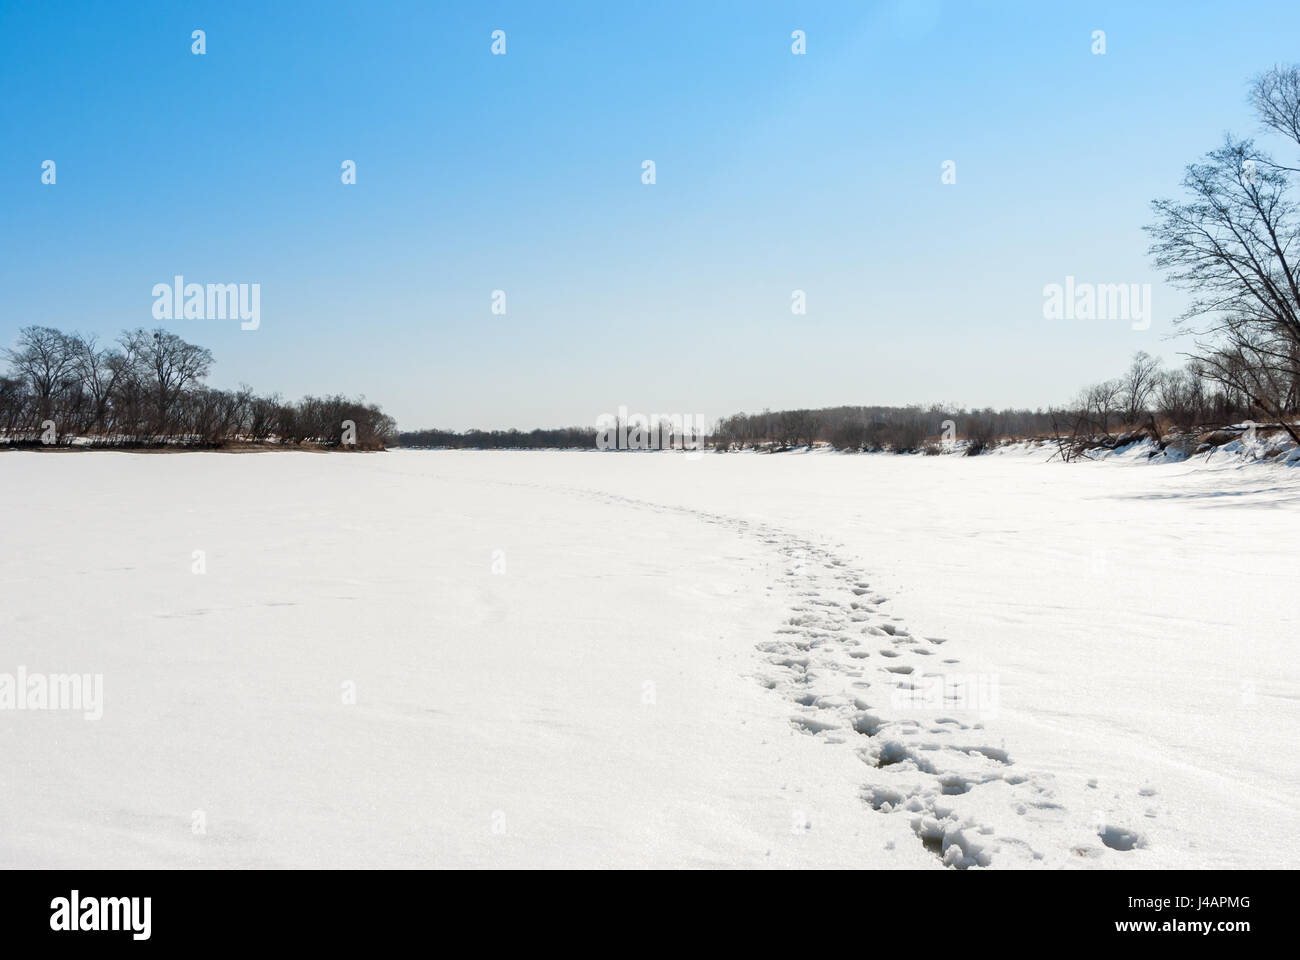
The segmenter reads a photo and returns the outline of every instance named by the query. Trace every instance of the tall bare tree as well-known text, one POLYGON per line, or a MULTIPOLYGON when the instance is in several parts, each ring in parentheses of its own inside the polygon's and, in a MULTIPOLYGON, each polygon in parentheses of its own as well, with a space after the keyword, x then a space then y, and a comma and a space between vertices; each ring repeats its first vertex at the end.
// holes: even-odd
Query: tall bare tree
POLYGON ((101 348, 93 335, 84 337, 75 334, 68 338, 73 365, 90 408, 86 423, 82 427, 95 435, 102 435, 107 432, 111 398, 121 369, 121 364, 115 361, 121 356, 111 349, 101 348))
POLYGON ((154 409, 155 419, 152 428, 157 435, 165 435, 177 414, 177 403, 186 389, 206 377, 214 359, 210 350, 187 342, 178 336, 161 329, 151 332, 137 329, 124 334, 121 340, 126 356, 132 360, 139 380, 146 386, 154 409))
POLYGON ((69 337, 56 329, 34 325, 20 329, 16 347, 4 350, 4 354, 18 378, 26 382, 36 402, 36 415, 42 420, 51 418, 54 412, 56 397, 66 386, 74 365, 74 357, 69 337))
POLYGON ((1131 426, 1136 425, 1144 419, 1159 379, 1160 361, 1143 351, 1139 351, 1134 357, 1129 369, 1120 380, 1118 401, 1121 419, 1123 423, 1131 426))
MULTIPOLYGON (((1298 443, 1300 434, 1289 420, 1300 375, 1300 273, 1296 259, 1300 230, 1288 175, 1299 170, 1276 162, 1252 141, 1227 136, 1223 146, 1187 167, 1182 184, 1191 198, 1180 201, 1164 199, 1153 202, 1156 221, 1146 228, 1153 238, 1151 254, 1172 283, 1192 292, 1193 300, 1179 321, 1189 325, 1196 339, 1195 354, 1208 377, 1241 394, 1266 415, 1276 419, 1298 443)), ((1254 79, 1249 97, 1265 125, 1300 147, 1300 66, 1277 67, 1254 79)))

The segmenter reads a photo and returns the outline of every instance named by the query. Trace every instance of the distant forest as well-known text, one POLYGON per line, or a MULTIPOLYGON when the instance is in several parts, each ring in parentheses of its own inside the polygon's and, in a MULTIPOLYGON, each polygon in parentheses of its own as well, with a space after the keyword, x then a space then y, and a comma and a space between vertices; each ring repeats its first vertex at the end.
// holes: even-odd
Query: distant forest
MULTIPOLYGON (((1294 415, 1300 411, 1300 395, 1293 380, 1287 395, 1275 396, 1265 407, 1197 360, 1182 369, 1164 370, 1157 359, 1140 351, 1123 374, 1082 389, 1071 403, 1045 409, 969 409, 952 406, 858 406, 738 413, 724 418, 708 431, 706 446, 719 452, 748 449, 775 452, 820 444, 848 452, 938 453, 947 448, 974 455, 1011 441, 1040 440, 1058 443, 1068 459, 1089 449, 1147 438, 1162 447, 1173 440, 1218 431, 1228 425, 1257 417, 1260 427, 1295 435, 1294 415), (1288 416, 1271 417, 1279 409, 1288 416)), ((405 447, 468 449, 595 449, 598 429, 594 426, 531 431, 425 430, 399 433, 398 444, 405 447)))
POLYGON ((927 407, 849 407, 740 414, 725 419, 712 431, 712 445, 719 449, 773 446, 781 449, 822 442, 844 451, 939 452, 945 439, 955 440, 967 454, 977 454, 1005 442, 1032 439, 1050 440, 1079 450, 1147 437, 1162 446, 1172 438, 1206 432, 1252 418, 1295 437, 1294 415, 1300 410, 1299 380, 1291 382, 1289 395, 1271 398, 1265 406, 1196 360, 1183 369, 1163 370, 1158 359, 1139 351, 1124 374, 1084 388, 1071 403, 1046 409, 954 409, 939 405, 927 407))
MULTIPOLYGON (((210 351, 164 330, 127 330, 112 344, 46 327, 30 326, 21 330, 15 345, 1 353, 9 366, 0 376, 0 443, 7 446, 182 447, 219 449, 242 445, 384 448, 388 446, 465 449, 598 449, 598 426, 528 430, 424 430, 397 432, 395 421, 374 404, 338 395, 287 401, 249 389, 219 390, 204 383, 214 361, 210 351)), ((1244 383, 1236 368, 1195 358, 1183 369, 1163 370, 1156 358, 1138 352, 1123 375, 1087 387, 1069 404, 1047 409, 969 409, 952 406, 849 406, 733 414, 712 425, 703 445, 719 452, 746 449, 774 452, 823 443, 844 452, 936 453, 951 449, 974 455, 1009 441, 1036 439, 1056 442, 1066 460, 1093 449, 1147 437, 1161 447, 1247 420, 1300 442, 1295 420, 1300 408, 1300 378, 1290 366, 1271 371, 1265 388, 1255 379, 1244 383)))
POLYGON ((399 432, 396 444, 402 447, 459 449, 595 449, 596 428, 568 427, 551 429, 534 429, 526 432, 515 429, 486 431, 474 429, 462 432, 450 430, 432 429, 399 432))
POLYGON ((285 401, 276 394, 258 395, 246 386, 234 391, 215 389, 203 383, 214 361, 210 351, 164 330, 125 330, 114 344, 102 345, 95 339, 38 325, 21 329, 15 346, 2 352, 9 368, 0 378, 0 443, 9 446, 177 447, 220 448, 244 444, 382 449, 396 434, 395 422, 376 405, 338 395, 285 401))

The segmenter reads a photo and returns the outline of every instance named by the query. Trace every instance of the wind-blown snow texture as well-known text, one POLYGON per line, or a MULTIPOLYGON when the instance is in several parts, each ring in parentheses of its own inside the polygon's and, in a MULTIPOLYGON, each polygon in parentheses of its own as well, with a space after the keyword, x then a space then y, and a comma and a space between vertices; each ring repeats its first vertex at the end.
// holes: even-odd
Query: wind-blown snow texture
POLYGON ((1289 866, 1288 827, 1300 802, 1300 655, 1300 471, 1273 464, 1044 464, 1044 451, 980 457, 413 452, 378 455, 1 454, 0 472, 9 504, 0 563, 0 672, 103 673, 103 719, 72 712, 0 710, 0 866, 482 866, 1223 867, 1289 866), (206 573, 193 573, 194 551, 205 551, 206 573))

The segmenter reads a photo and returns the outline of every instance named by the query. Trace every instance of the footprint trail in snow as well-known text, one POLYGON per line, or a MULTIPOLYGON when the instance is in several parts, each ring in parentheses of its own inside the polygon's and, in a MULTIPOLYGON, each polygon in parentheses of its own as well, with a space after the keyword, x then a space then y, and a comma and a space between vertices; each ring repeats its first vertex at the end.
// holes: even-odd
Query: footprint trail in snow
POLYGON ((900 618, 884 612, 888 600, 872 589, 867 575, 833 550, 770 525, 683 507, 675 507, 587 490, 581 494, 611 503, 689 516, 759 538, 782 557, 782 574, 769 589, 788 606, 789 617, 756 647, 761 662, 754 675, 768 689, 792 702, 791 726, 835 749, 853 750, 864 766, 863 808, 878 815, 906 817, 917 840, 949 867, 1065 865, 1066 861, 1101 856, 1107 828, 1089 824, 1087 815, 1059 803, 1051 774, 1022 772, 1003 743, 994 744, 983 723, 997 711, 997 678, 963 673, 945 638, 912 635, 900 618), (1062 849, 1062 836, 1079 839, 1062 849))

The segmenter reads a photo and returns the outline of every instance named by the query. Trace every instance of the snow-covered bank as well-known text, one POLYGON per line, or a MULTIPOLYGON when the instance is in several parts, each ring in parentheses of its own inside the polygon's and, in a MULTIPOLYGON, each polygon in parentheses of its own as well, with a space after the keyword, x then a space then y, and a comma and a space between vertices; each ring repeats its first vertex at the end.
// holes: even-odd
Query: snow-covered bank
POLYGON ((1009 866, 1289 866, 1284 825, 1300 799, 1300 770, 1291 747, 1300 729, 1300 660, 1292 645, 1300 620, 1300 477, 1282 466, 1043 464, 1041 455, 949 457, 402 452, 366 458, 0 454, 0 475, 13 501, 0 568, 6 618, 0 669, 103 674, 103 720, 65 712, 0 711, 0 747, 18 774, 0 781, 0 864, 53 866, 662 865, 1009 866), (959 698, 936 710, 927 674, 946 674, 959 698))

